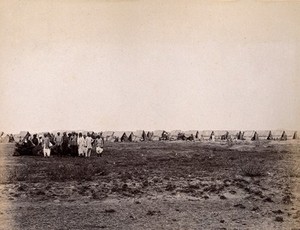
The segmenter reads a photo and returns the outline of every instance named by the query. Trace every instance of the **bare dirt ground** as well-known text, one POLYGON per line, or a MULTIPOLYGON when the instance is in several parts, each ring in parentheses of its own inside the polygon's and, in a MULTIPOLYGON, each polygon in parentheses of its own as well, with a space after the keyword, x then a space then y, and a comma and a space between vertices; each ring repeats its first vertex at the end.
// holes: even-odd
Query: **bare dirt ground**
POLYGON ((136 143, 108 143, 102 158, 93 157, 89 159, 79 158, 60 158, 56 157, 46 158, 35 156, 13 157, 14 144, 0 144, 0 151, 0 211, 0 229, 300 229, 300 141, 262 141, 260 142, 239 142, 232 145, 225 142, 208 143, 194 142, 158 142, 136 143))

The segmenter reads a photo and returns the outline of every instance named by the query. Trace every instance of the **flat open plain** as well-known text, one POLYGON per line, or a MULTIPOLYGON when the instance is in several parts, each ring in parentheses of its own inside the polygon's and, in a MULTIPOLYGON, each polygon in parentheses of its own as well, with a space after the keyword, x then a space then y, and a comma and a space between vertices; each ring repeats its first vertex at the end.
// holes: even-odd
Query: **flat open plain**
POLYGON ((131 143, 106 143, 104 155, 100 158, 93 156, 89 159, 68 157, 62 158, 57 157, 45 158, 38 156, 13 156, 14 144, 0 144, 1 179, 0 190, 0 229, 300 229, 300 140, 284 141, 236 142, 232 144, 225 142, 153 142, 131 143))

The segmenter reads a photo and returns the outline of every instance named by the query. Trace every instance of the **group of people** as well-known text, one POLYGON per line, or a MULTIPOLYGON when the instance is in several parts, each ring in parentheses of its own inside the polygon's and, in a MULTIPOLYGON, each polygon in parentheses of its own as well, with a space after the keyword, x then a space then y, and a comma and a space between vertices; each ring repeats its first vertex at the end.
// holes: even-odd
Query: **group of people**
POLYGON ((89 133, 85 134, 73 132, 67 134, 65 131, 62 136, 60 132, 58 132, 57 135, 46 133, 42 136, 37 137, 37 134, 35 134, 31 137, 30 133, 27 133, 25 137, 17 145, 20 155, 38 155, 42 150, 44 157, 50 157, 51 153, 53 152, 60 156, 71 156, 90 157, 93 150, 96 152, 97 156, 101 157, 104 149, 104 139, 101 133, 97 134, 93 133, 89 133))

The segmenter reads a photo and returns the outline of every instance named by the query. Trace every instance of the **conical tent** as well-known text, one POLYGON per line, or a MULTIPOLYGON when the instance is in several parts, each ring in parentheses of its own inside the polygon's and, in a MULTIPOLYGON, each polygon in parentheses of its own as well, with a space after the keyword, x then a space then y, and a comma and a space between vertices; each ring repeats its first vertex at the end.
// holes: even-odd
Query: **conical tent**
POLYGON ((189 140, 195 140, 199 139, 199 131, 197 130, 187 130, 189 131, 184 131, 184 134, 188 141, 189 140))
POLYGON ((201 130, 203 131, 199 131, 199 138, 203 140, 209 140, 211 137, 211 135, 213 131, 211 130, 201 130))
POLYGON ((138 142, 146 140, 147 138, 146 134, 144 130, 138 130, 134 132, 133 133, 132 141, 134 142, 138 142))
POLYGON ((151 141, 152 139, 153 141, 154 132, 152 131, 148 131, 147 134, 147 140, 151 141))
POLYGON ((280 139, 281 140, 286 141, 287 139, 287 135, 285 131, 284 130, 280 139))
POLYGON ((0 143, 9 143, 10 142, 10 138, 8 134, 3 134, 0 138, 0 143))
POLYGON ((172 130, 169 134, 168 136, 169 140, 177 140, 178 138, 178 134, 181 133, 181 130, 172 130))
POLYGON ((115 131, 113 135, 113 138, 114 142, 121 142, 121 137, 123 136, 124 132, 125 131, 115 131))
POLYGON ((243 131, 242 134, 242 140, 252 140, 254 136, 255 132, 256 131, 250 130, 245 130, 247 131, 243 131))
POLYGON ((132 140, 132 132, 130 131, 126 131, 124 132, 123 133, 123 134, 120 139, 121 142, 131 142, 132 140))
POLYGON ((283 132, 283 130, 272 130, 273 141, 274 140, 280 140, 282 136, 283 132))
POLYGON ((163 137, 162 136, 164 132, 164 130, 157 130, 153 131, 153 136, 152 134, 151 140, 156 141, 158 141, 162 139, 163 137))
POLYGON ((105 141, 110 141, 110 142, 114 140, 114 132, 112 131, 106 131, 102 132, 102 137, 103 137, 105 141))
POLYGON ((243 140, 243 136, 244 132, 240 131, 239 131, 236 137, 237 137, 237 140, 243 140))
POLYGON ((273 140, 272 130, 271 132, 270 130, 267 138, 267 140, 273 140))
POLYGON ((296 130, 293 135, 293 139, 298 139, 298 132, 296 130))
POLYGON ((257 134, 256 130, 252 138, 250 139, 253 141, 258 141, 259 139, 258 132, 257 134))
POLYGON ((228 138, 234 139, 238 139, 238 135, 240 131, 241 130, 228 130, 228 138))
POLYGON ((269 136, 270 132, 270 130, 258 130, 257 133, 259 139, 262 140, 267 140, 269 136))
POLYGON ((285 131, 287 136, 287 140, 289 140, 293 139, 293 138, 295 131, 289 130, 287 130, 285 131))

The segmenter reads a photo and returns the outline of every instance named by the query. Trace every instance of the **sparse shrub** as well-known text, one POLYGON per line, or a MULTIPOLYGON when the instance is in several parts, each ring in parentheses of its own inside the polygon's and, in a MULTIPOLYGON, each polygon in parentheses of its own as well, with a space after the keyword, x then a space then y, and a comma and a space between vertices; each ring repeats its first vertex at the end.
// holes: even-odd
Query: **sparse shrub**
POLYGON ((249 162, 242 166, 241 167, 241 171, 243 176, 256 177, 260 177, 265 175, 266 174, 266 170, 265 167, 257 162, 249 162))

